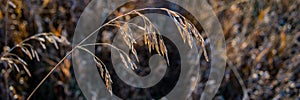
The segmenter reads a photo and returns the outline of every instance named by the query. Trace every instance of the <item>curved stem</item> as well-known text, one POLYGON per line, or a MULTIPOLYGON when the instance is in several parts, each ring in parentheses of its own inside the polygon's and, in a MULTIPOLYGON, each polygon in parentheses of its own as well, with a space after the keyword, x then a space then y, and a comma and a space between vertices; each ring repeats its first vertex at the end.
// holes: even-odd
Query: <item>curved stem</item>
POLYGON ((100 58, 99 58, 93 53, 85 48, 81 46, 76 47, 84 51, 85 51, 94 57, 99 61, 100 61, 100 62, 106 69, 106 66, 100 58))
POLYGON ((231 70, 232 70, 238 81, 241 86, 243 93, 244 93, 243 100, 248 100, 249 98, 248 92, 245 84, 238 71, 236 68, 237 67, 231 64, 230 66, 229 66, 231 70))

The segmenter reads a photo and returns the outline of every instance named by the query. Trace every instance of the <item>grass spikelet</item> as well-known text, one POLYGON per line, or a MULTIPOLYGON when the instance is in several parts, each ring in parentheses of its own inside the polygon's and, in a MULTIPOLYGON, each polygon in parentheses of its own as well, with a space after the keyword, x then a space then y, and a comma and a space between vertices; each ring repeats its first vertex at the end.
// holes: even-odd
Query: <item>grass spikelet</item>
POLYGON ((55 48, 58 49, 58 43, 64 42, 67 40, 63 40, 63 37, 60 38, 55 36, 54 34, 50 33, 41 33, 32 36, 24 40, 10 49, 8 52, 3 54, 0 60, 8 63, 9 66, 14 66, 15 69, 19 72, 20 72, 20 70, 19 66, 22 66, 24 71, 28 74, 27 75, 31 77, 31 75, 30 70, 26 67, 28 66, 26 62, 22 58, 15 54, 11 53, 9 53, 17 48, 18 48, 27 56, 28 56, 30 60, 33 60, 35 57, 37 61, 40 61, 40 59, 37 52, 32 45, 27 42, 30 41, 36 41, 41 45, 43 49, 47 49, 45 44, 46 40, 53 44, 54 44, 55 48), (60 41, 57 41, 58 40, 60 41))

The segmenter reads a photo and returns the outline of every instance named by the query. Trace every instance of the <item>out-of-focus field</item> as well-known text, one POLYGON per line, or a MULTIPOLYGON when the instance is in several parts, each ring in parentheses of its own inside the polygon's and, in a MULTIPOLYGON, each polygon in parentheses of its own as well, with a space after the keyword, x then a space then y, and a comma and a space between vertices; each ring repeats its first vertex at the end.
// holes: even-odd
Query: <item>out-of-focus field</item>
MULTIPOLYGON (((250 99, 292 99, 296 100, 300 99, 300 17, 300 0, 207 0, 213 9, 218 17, 223 29, 226 42, 227 55, 226 70, 224 78, 215 99, 242 99, 245 94, 248 94, 250 99)), ((90 0, 0 0, 0 56, 18 43, 32 35, 45 32, 50 32, 56 35, 66 37, 72 44, 72 39, 78 19, 90 0)), ((71 45, 60 45, 58 50, 51 44, 46 45, 48 49, 44 50, 38 43, 33 41, 32 43, 41 57, 40 62, 35 60, 25 59, 28 63, 28 68, 33 76, 29 77, 24 70, 18 72, 8 67, 3 63, 0 63, 0 100, 13 99, 25 99, 52 68, 71 49, 71 45)), ((85 99, 77 85, 73 71, 70 59, 66 59, 43 84, 33 96, 33 99, 85 99)), ((204 60, 201 64, 201 79, 191 96, 192 99, 199 99, 207 80, 209 73, 209 69, 204 60)), ((22 55, 21 50, 15 50, 14 53, 21 54, 17 56, 26 57, 26 55, 22 55)))

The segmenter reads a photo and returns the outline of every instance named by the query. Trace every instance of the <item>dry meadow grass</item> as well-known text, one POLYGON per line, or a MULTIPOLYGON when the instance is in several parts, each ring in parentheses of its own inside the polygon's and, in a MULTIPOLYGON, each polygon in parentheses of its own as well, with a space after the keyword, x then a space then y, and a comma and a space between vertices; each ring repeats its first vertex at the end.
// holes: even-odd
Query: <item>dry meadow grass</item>
MULTIPOLYGON (((156 52, 162 56, 169 62, 168 53, 163 39, 159 31, 147 17, 140 12, 144 10, 158 10, 166 12, 175 24, 183 41, 193 49, 193 43, 202 48, 208 48, 205 42, 206 36, 200 33, 194 25, 182 15, 174 11, 164 8, 152 8, 138 9, 118 15, 116 14, 117 17, 104 24, 98 30, 107 26, 118 28, 126 45, 134 56, 127 55, 123 50, 119 49, 113 45, 106 43, 82 44, 80 43, 73 48, 70 45, 77 21, 84 8, 91 0, 45 0, 41 1, 19 0, 2 0, 0 3, 0 64, 0 99, 25 99, 29 96, 35 99, 83 99, 84 97, 76 83, 76 82, 69 55, 76 50, 81 50, 88 53, 93 56, 98 68, 99 68, 101 77, 105 79, 106 88, 112 93, 111 83, 113 83, 107 67, 101 59, 87 49, 88 46, 105 46, 117 50, 124 66, 133 70, 138 69, 134 61, 140 61, 136 48, 134 48, 136 41, 132 34, 132 27, 139 29, 145 34, 143 38, 144 44, 149 48, 148 52, 156 52), (143 21, 143 26, 125 21, 119 20, 129 15, 133 15, 140 16, 143 21)), ((207 0, 213 9, 221 22, 226 40, 227 56, 227 67, 224 79, 215 99, 241 99, 246 96, 252 99, 300 99, 300 67, 300 18, 300 0, 275 0, 271 1, 265 0, 207 0)), ((206 83, 210 69, 209 64, 209 50, 202 49, 205 59, 200 61, 201 67, 201 79, 192 94, 191 99, 199 99, 201 93, 206 83)), ((98 32, 94 32, 90 34, 95 34, 98 32)), ((198 53, 202 53, 200 49, 198 53)))

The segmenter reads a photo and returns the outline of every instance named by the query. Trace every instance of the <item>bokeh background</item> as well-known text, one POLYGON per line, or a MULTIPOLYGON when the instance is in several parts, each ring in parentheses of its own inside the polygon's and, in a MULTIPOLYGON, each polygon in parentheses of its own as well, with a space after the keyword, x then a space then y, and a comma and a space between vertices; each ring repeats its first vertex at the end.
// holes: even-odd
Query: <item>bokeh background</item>
MULTIPOLYGON (((217 94, 214 99, 221 100, 226 99, 242 99, 246 90, 250 99, 293 99, 300 100, 300 52, 300 0, 208 0, 207 1, 215 12, 221 23, 226 41, 227 55, 226 71, 224 78, 217 94)), ((0 53, 2 54, 18 43, 32 35, 44 32, 50 32, 58 36, 64 36, 72 43, 73 36, 77 21, 90 0, 0 0, 0 53)), ((13 51, 28 62, 28 68, 32 73, 32 77, 28 77, 24 71, 18 72, 7 67, 4 63, 0 63, 0 100, 19 99, 25 99, 45 76, 62 57, 71 49, 71 45, 59 45, 59 49, 55 49, 52 43, 47 46, 47 50, 43 50, 39 44, 34 42, 29 42, 33 44, 39 53, 41 61, 31 60, 17 50, 13 51)), ((61 100, 66 99, 85 99, 76 82, 71 63, 71 59, 66 59, 54 72, 38 90, 34 95, 32 99, 48 99, 50 100, 57 99, 61 100)), ((201 80, 197 83, 197 87, 191 94, 191 99, 199 99, 209 75, 210 68, 205 60, 201 60, 201 71, 198 73, 201 74, 201 80)), ((131 4, 129 7, 135 6, 131 4)))

